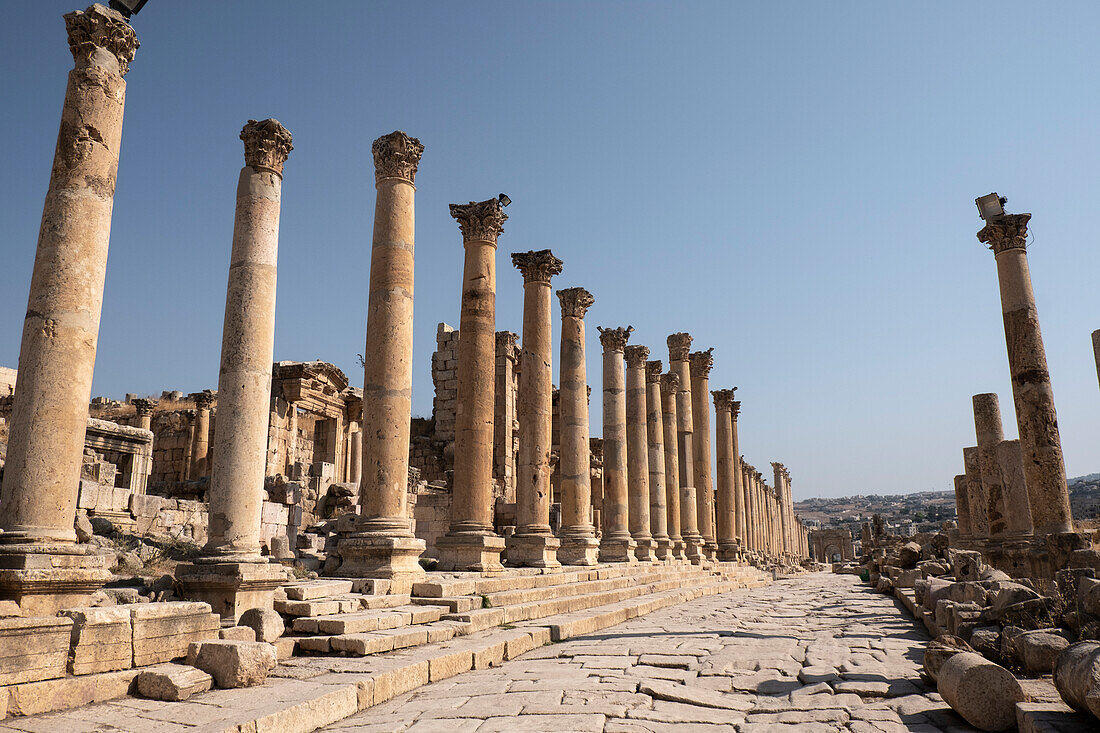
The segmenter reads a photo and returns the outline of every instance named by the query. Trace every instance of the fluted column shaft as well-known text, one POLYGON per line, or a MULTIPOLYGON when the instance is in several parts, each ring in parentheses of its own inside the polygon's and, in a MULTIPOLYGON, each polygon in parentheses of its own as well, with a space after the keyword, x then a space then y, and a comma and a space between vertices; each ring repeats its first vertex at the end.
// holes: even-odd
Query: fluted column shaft
POLYGON ((604 489, 602 506, 604 531, 600 547, 600 560, 610 562, 631 562, 636 560, 634 553, 635 543, 629 530, 629 516, 625 378, 624 371, 624 350, 632 328, 600 329, 600 338, 603 349, 603 439, 604 489))
POLYGON ((673 559, 686 560, 685 548, 681 533, 682 522, 681 518, 678 458, 678 431, 677 396, 679 389, 679 377, 674 371, 661 375, 660 386, 662 409, 662 417, 664 460, 664 469, 666 492, 668 534, 672 547, 673 559))
POLYGON ((1026 256, 1027 227, 1031 214, 1016 214, 997 217, 978 233, 979 241, 988 242, 995 254, 1016 416, 1022 451, 1026 483, 1035 531, 1041 534, 1071 532, 1073 528, 1065 467, 1051 383, 1026 256))
POLYGON ((646 428, 649 483, 649 513, 651 533, 655 544, 656 559, 663 561, 672 559, 672 546, 668 531, 667 492, 665 469, 664 432, 662 400, 660 381, 664 364, 659 360, 646 362, 645 369, 646 428))

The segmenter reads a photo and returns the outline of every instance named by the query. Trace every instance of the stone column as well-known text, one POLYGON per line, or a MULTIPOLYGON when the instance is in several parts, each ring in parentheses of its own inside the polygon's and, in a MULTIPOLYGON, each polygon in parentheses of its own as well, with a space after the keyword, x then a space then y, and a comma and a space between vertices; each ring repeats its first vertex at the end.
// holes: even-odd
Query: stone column
POLYGON ((552 439, 552 325, 550 279, 562 271, 562 262, 548 250, 513 253, 513 265, 522 272, 524 280, 523 328, 517 401, 519 428, 519 451, 516 480, 516 531, 506 542, 509 565, 549 568, 561 567, 556 555, 560 542, 552 533, 549 522, 551 497, 550 474, 550 455, 552 439))
POLYGON ((415 242, 415 177, 424 148, 420 141, 399 130, 376 139, 371 146, 375 166, 376 202, 372 240, 364 360, 364 389, 360 441, 359 502, 360 514, 339 542, 342 576, 415 580, 425 575, 418 560, 426 545, 412 533, 407 504, 411 410, 415 242))
POLYGON ((957 519, 957 523, 959 531, 960 539, 965 540, 970 539, 972 535, 971 531, 969 505, 969 498, 967 480, 966 474, 954 476, 954 487, 956 503, 957 519))
POLYGON ((686 560, 685 546, 681 533, 681 518, 679 476, 678 469, 678 420, 676 402, 679 389, 679 375, 673 371, 660 376, 660 389, 662 409, 664 477, 666 490, 667 518, 668 532, 673 560, 686 560))
POLYGON ((589 412, 585 352, 585 315, 594 302, 593 295, 583 288, 577 287, 557 291, 562 314, 559 378, 561 384, 559 393, 561 430, 560 453, 562 526, 560 531, 561 545, 557 555, 561 563, 571 565, 590 566, 596 564, 599 546, 592 518, 592 501, 589 412))
POLYGON ((990 537, 994 539, 1003 538, 1006 528, 1005 507, 1001 474, 997 460, 997 447, 1004 439, 1002 423, 997 394, 987 393, 973 396, 973 407, 983 491, 986 495, 990 537))
POLYGON ((44 205, 18 361, 18 387, 13 399, 5 475, 0 496, 2 511, 0 543, 0 598, 19 602, 24 616, 53 615, 60 607, 84 605, 89 594, 109 580, 104 559, 77 546, 73 529, 101 311, 126 89, 124 78, 139 44, 131 27, 117 11, 94 5, 64 16, 74 67, 69 73, 53 167, 44 205))
POLYGON ((1092 339, 1094 354, 1094 358, 1096 365, 1098 380, 1100 382, 1100 330, 1097 330, 1092 333, 1092 339))
POLYGON ((677 394, 677 430, 678 470, 680 485, 681 534, 684 542, 687 560, 695 564, 701 564, 705 559, 704 540, 699 530, 699 517, 694 470, 695 465, 693 432, 694 428, 692 382, 688 358, 692 337, 687 333, 675 333, 667 338, 670 360, 670 370, 679 376, 679 390, 677 394))
POLYGON ((151 430, 151 422, 153 413, 157 403, 155 400, 144 398, 138 398, 131 401, 131 403, 135 408, 137 419, 137 427, 146 430, 151 430))
POLYGON ((515 437, 516 405, 512 393, 517 367, 517 334, 509 331, 498 331, 495 336, 496 342, 494 429, 494 478, 505 487, 506 502, 514 500, 516 473, 515 437))
POLYGON ((285 570, 260 556, 260 529, 268 439, 275 318, 276 275, 282 171, 292 146, 290 133, 275 119, 249 121, 239 134, 245 149, 245 164, 239 176, 235 222, 227 288, 218 394, 219 414, 213 449, 208 495, 210 504, 209 538, 200 560, 177 567, 177 577, 187 597, 210 603, 215 612, 234 623, 246 609, 272 607, 274 588, 285 582, 285 570))
POLYGON ((752 494, 751 476, 747 462, 741 457, 740 465, 741 479, 741 503, 742 510, 740 520, 742 547, 747 553, 755 550, 752 528, 752 494))
POLYGON ((629 531, 625 378, 624 380, 624 350, 632 327, 599 329, 603 350, 603 452, 604 486, 602 506, 604 531, 600 546, 599 557, 602 562, 636 562, 635 551, 636 544, 629 531))
POLYGON ((1005 515, 1006 535, 1010 537, 1021 537, 1033 535, 1033 525, 1030 504, 1026 486, 1022 450, 1019 440, 1007 440, 1000 442, 996 448, 997 463, 1000 470, 1005 506, 1005 515))
POLYGON ((982 542, 988 540, 989 534, 988 501, 982 480, 980 454, 977 446, 963 448, 964 470, 966 478, 971 535, 975 541, 982 542))
POLYGON ((659 360, 645 362, 647 452, 649 475, 649 512, 651 533, 656 546, 656 560, 667 561, 672 559, 672 543, 668 533, 667 490, 665 474, 664 426, 663 419, 662 397, 660 384, 664 364, 659 360))
POLYGON ((716 416, 716 446, 717 460, 716 487, 716 535, 718 559, 725 562, 735 561, 737 557, 735 502, 736 480, 736 446, 733 436, 732 417, 735 389, 725 389, 712 392, 716 416))
MULTIPOLYGON (((738 418, 742 402, 735 400, 731 402, 731 467, 733 476, 732 495, 732 523, 731 527, 735 541, 734 559, 740 559, 740 554, 744 547, 744 508, 742 462, 739 451, 738 418)), ((729 556, 728 546, 725 555, 729 556)))
POLYGON ((215 400, 214 393, 208 390, 191 395, 196 405, 196 419, 194 425, 194 431, 191 458, 191 468, 190 475, 194 480, 209 475, 209 459, 210 412, 215 400))
POLYGON ((451 523, 448 533, 437 542, 440 570, 498 572, 502 570, 500 555, 506 543, 493 530, 492 482, 494 425, 495 369, 495 258, 497 241, 507 217, 498 198, 484 201, 450 205, 451 216, 458 220, 464 239, 465 256, 459 338, 457 404, 451 523))
POLYGON ((790 553, 789 540, 789 530, 787 522, 787 513, 785 479, 785 468, 782 463, 772 462, 774 482, 776 517, 777 550, 779 554, 786 555, 790 553))
POLYGON ((697 513, 700 533, 704 540, 704 552, 707 559, 715 560, 717 552, 717 545, 713 520, 714 510, 714 485, 711 466, 710 410, 711 402, 709 387, 709 374, 713 366, 712 349, 690 353, 689 360, 690 367, 693 428, 693 477, 696 491, 697 513))
POLYGON ((629 529, 636 544, 635 555, 640 562, 651 562, 655 560, 655 544, 651 532, 647 411, 646 364, 649 354, 649 348, 641 345, 625 346, 624 353, 627 365, 626 376, 626 422, 627 438, 629 529))
POLYGON ((348 481, 357 485, 361 483, 362 477, 362 448, 363 442, 361 429, 353 423, 349 428, 350 441, 349 446, 349 458, 348 481))
POLYGON ((1072 532, 1073 526, 1063 455, 1053 395, 1026 255, 1027 227, 1031 214, 1000 215, 990 222, 977 234, 979 240, 990 245, 996 258, 1004 324, 1018 431, 1023 452, 1026 482, 1036 532, 1042 534, 1072 532))

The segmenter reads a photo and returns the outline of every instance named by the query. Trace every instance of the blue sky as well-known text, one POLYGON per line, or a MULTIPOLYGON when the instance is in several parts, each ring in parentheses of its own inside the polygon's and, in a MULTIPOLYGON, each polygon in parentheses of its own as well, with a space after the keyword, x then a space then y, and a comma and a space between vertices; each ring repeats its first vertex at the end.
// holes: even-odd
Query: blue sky
MULTIPOLYGON (((759 468, 783 460, 792 472, 795 497, 950 488, 965 446, 974 442, 970 395, 997 391, 1010 437, 1015 430, 993 255, 978 244, 974 197, 996 190, 1009 198, 1009 210, 1034 212, 1030 258, 1070 476, 1100 470, 1100 399, 1089 336, 1100 324, 1096 231, 1087 219, 1098 198, 1097 3, 970 3, 498 2, 151 2, 133 21, 142 45, 131 68, 94 393, 111 396, 216 387, 236 179, 243 158, 238 132, 248 118, 277 117, 295 136, 284 179, 275 359, 331 360, 361 384, 355 356, 363 350, 374 191, 370 141, 397 128, 420 138, 426 147, 418 176, 414 414, 431 412, 430 358, 438 321, 457 325, 462 263, 461 237, 446 205, 508 193, 513 200, 498 253, 498 329, 521 330, 522 278, 508 260, 513 251, 550 248, 566 263, 555 287, 584 286, 597 296, 589 315, 589 376, 599 394, 598 326, 634 325, 633 339, 667 361, 666 334, 690 330, 699 348, 716 347, 712 388, 739 386, 741 452, 759 468)), ((5 172, 0 184, 0 365, 15 366, 37 233, 70 60, 61 17, 73 4, 43 1, 9 6, 8 72, 0 76, 5 172)))

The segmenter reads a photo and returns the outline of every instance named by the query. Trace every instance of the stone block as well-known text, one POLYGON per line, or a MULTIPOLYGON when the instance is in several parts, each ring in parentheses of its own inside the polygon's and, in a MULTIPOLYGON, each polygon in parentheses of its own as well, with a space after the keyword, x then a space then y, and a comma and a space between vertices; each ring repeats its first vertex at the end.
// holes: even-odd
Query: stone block
POLYGON ((213 641, 194 642, 190 645, 187 654, 188 664, 209 673, 219 688, 249 687, 262 684, 277 664, 276 652, 274 646, 261 642, 219 640, 213 641))
POLYGON ((0 686, 64 677, 66 671, 73 619, 62 617, 44 617, 16 618, 0 619, 0 686))
POLYGON ((239 626, 250 628, 254 633, 256 641, 272 643, 281 637, 285 631, 285 625, 281 616, 273 610, 257 608, 248 610, 243 614, 238 622, 239 626))
POLYGON ((196 602, 171 602, 129 606, 133 631, 133 666, 138 667, 166 662, 186 656, 190 643, 217 639, 221 626, 219 617, 211 612, 209 604, 196 602))
POLYGON ((185 665, 165 663, 146 668, 139 673, 135 681, 136 691, 140 696, 155 700, 170 701, 182 701, 197 693, 209 690, 212 684, 211 675, 197 668, 185 665))
POLYGON ((374 673, 373 678, 373 700, 375 705, 379 704, 411 690, 415 689, 428 683, 430 679, 430 665, 428 660, 409 662, 397 659, 397 666, 374 673))
POLYGON ((247 626, 234 626, 230 627, 224 627, 219 630, 219 639, 224 640, 246 641, 253 642, 257 641, 255 631, 247 626))
POLYGON ((125 607, 67 608, 58 615, 72 619, 71 645, 69 653, 68 669, 71 674, 78 675, 121 670, 131 668, 133 660, 133 646, 131 612, 125 607))
POLYGON ((26 683, 7 688, 9 695, 8 714, 16 716, 29 716, 70 709, 121 697, 128 693, 138 672, 131 669, 126 670, 26 683))

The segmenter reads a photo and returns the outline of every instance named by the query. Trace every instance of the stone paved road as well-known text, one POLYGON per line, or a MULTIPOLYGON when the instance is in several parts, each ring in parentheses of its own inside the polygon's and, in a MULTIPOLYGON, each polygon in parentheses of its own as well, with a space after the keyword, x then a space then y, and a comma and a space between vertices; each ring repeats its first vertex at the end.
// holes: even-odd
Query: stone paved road
POLYGON ((341 733, 395 732, 420 733, 509 733, 521 731, 631 733, 773 733, 936 731, 972 731, 932 689, 924 688, 919 675, 923 645, 929 637, 888 597, 871 592, 853 577, 821 573, 671 607, 594 634, 538 649, 499 668, 472 672, 409 693, 324 729, 341 733))

